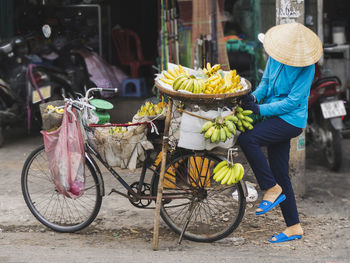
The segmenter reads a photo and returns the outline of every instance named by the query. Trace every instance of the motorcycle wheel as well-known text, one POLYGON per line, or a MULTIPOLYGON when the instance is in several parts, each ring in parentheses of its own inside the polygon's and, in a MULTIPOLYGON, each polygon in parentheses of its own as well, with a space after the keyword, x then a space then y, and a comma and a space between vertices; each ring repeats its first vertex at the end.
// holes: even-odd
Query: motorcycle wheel
POLYGON ((328 167, 332 170, 337 172, 340 168, 342 163, 342 155, 341 138, 341 134, 339 130, 334 129, 330 123, 328 123, 325 129, 325 130, 327 134, 327 140, 324 152, 324 155, 327 162, 328 167))

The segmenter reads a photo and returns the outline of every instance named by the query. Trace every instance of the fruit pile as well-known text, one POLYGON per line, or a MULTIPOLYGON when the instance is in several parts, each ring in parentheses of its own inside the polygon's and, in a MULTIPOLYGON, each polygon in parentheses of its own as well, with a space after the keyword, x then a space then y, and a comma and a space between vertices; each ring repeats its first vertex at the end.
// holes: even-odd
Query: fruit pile
POLYGON ((125 127, 112 127, 111 129, 110 127, 109 134, 121 133, 125 133, 127 130, 127 128, 125 127))
POLYGON ((225 160, 219 163, 214 169, 213 173, 214 173, 213 179, 217 182, 221 182, 221 184, 225 184, 230 185, 236 183, 237 183, 243 178, 244 174, 244 169, 242 165, 243 164, 237 163, 234 164, 232 163, 225 160))
POLYGON ((154 104, 151 102, 146 101, 144 105, 141 106, 137 113, 138 117, 147 116, 153 116, 157 115, 162 114, 167 104, 163 102, 159 102, 158 104, 154 104))
POLYGON ((199 94, 215 94, 234 93, 238 91, 243 89, 243 85, 241 83, 241 79, 235 70, 231 70, 225 73, 221 69, 221 67, 218 63, 213 66, 208 62, 206 66, 202 69, 191 75, 180 65, 179 65, 171 70, 163 71, 160 80, 165 83, 171 85, 175 91, 181 90, 185 90, 192 93, 199 94))
POLYGON ((210 78, 212 76, 221 69, 221 66, 219 64, 215 64, 212 68, 210 62, 208 62, 206 66, 206 67, 203 68, 203 71, 208 78, 210 78))
POLYGON ((201 127, 200 133, 204 134, 205 139, 209 139, 213 143, 225 142, 226 140, 231 138, 236 132, 236 128, 242 132, 245 132, 246 129, 250 130, 254 128, 252 124, 253 120, 248 115, 254 113, 250 110, 244 110, 240 107, 237 107, 236 111, 236 115, 229 115, 223 118, 218 116, 215 121, 216 122, 208 121, 201 127))
POLYGON ((54 106, 50 104, 50 105, 47 106, 45 110, 45 112, 51 112, 55 111, 57 113, 62 114, 64 113, 64 109, 63 108, 59 108, 54 106))
POLYGON ((240 77, 236 72, 236 70, 231 70, 225 74, 223 79, 220 73, 217 73, 213 75, 207 79, 204 91, 205 94, 219 94, 230 93, 234 93, 242 89, 243 89, 243 87, 240 83, 241 81, 240 77))
POLYGON ((184 90, 196 94, 203 93, 205 85, 205 80, 201 79, 197 79, 195 76, 191 75, 189 76, 185 74, 181 74, 174 80, 173 84, 173 88, 175 91, 180 90, 184 90))
POLYGON ((166 84, 173 85, 174 82, 176 78, 180 75, 187 75, 188 77, 188 74, 183 68, 181 65, 178 65, 178 67, 171 70, 163 71, 163 76, 165 76, 159 79, 166 84))
POLYGON ((204 133, 204 135, 205 139, 209 139, 211 143, 219 143, 220 141, 225 142, 226 140, 231 138, 236 132, 236 127, 233 122, 234 116, 231 115, 224 118, 220 117, 216 118, 215 122, 209 121, 205 123, 202 127, 200 131, 200 133, 204 133))
POLYGON ((248 116, 254 113, 250 110, 243 110, 243 108, 239 107, 237 107, 236 112, 235 119, 232 121, 237 125, 237 129, 241 131, 241 132, 245 132, 246 129, 250 130, 253 129, 253 124, 252 126, 253 119, 248 116))

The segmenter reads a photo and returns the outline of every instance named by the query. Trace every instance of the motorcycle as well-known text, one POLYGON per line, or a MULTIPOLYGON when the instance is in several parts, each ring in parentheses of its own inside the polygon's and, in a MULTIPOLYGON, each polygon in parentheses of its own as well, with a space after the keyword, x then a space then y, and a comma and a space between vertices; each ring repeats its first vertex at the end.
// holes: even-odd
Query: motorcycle
POLYGON ((308 104, 308 122, 306 130, 306 135, 307 143, 310 143, 314 148, 322 151, 328 167, 333 171, 337 171, 341 168, 342 160, 342 134, 341 132, 344 127, 342 118, 346 113, 343 100, 340 99, 341 93, 341 80, 336 76, 323 76, 320 66, 316 63, 316 67, 314 81, 311 87, 308 104))
POLYGON ((69 80, 62 70, 44 65, 35 64, 35 58, 39 58, 36 54, 32 53, 28 44, 33 36, 31 34, 24 36, 18 36, 0 42, 0 147, 4 142, 4 128, 27 120, 27 127, 29 131, 33 127, 41 127, 41 118, 39 104, 52 100, 61 99, 68 96, 75 97, 71 88, 69 80))

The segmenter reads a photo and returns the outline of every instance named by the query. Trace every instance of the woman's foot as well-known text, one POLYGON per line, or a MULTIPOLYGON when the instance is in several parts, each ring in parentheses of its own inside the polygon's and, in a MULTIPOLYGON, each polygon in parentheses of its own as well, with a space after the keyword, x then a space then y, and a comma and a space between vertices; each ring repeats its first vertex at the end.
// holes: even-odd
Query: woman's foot
MULTIPOLYGON (((280 196, 282 192, 282 188, 277 184, 276 185, 272 187, 267 190, 266 191, 264 195, 263 200, 264 200, 268 201, 273 202, 280 196)), ((256 209, 256 212, 261 212, 262 210, 263 209, 260 208, 256 209)))
MULTIPOLYGON (((299 222, 298 224, 296 224, 292 226, 286 228, 283 232, 287 237, 296 236, 302 236, 304 233, 302 228, 299 222)), ((276 237, 272 237, 271 239, 272 241, 276 241, 277 240, 276 237)))

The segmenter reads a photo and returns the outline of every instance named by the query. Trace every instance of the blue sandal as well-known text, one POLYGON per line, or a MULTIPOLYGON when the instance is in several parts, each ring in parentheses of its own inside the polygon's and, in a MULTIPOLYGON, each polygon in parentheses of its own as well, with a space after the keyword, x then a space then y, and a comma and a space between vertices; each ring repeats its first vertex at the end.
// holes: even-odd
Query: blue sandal
POLYGON ((256 212, 256 215, 260 215, 264 214, 269 211, 276 206, 286 199, 286 196, 283 194, 282 194, 273 202, 272 202, 264 200, 261 203, 258 208, 262 209, 262 211, 256 212))
POLYGON ((273 236, 270 240, 269 238, 269 242, 274 243, 278 243, 288 241, 299 239, 303 238, 302 237, 301 235, 293 235, 288 237, 286 234, 282 233, 279 234, 275 236, 273 236), (274 237, 277 239, 275 241, 271 239, 273 238, 274 237))

